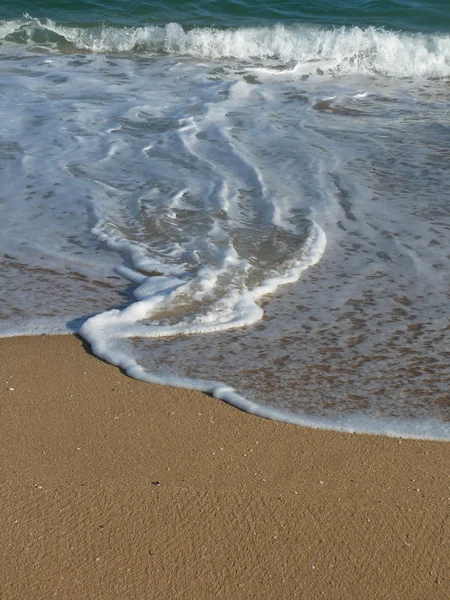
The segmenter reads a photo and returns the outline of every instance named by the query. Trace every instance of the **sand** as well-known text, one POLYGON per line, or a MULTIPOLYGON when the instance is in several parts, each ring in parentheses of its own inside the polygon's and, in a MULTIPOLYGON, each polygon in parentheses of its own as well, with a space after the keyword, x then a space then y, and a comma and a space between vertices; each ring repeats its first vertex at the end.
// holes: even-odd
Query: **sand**
POLYGON ((312 599, 446 599, 450 598, 450 443, 406 440, 312 430, 250 416, 204 394, 137 382, 90 355, 80 339, 72 336, 0 339, 1 365, 0 474, 1 494, 0 595, 4 600, 91 599, 312 599))

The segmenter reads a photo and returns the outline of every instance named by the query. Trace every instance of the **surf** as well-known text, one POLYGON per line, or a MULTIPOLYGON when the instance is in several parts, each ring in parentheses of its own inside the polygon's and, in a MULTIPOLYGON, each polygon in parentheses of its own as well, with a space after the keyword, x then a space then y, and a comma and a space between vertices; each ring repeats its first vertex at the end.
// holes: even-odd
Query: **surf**
POLYGON ((163 26, 120 27, 114 26, 72 27, 60 25, 49 19, 41 20, 27 16, 22 20, 0 23, 0 39, 7 43, 47 47, 55 51, 83 51, 93 53, 134 53, 189 56, 199 59, 238 61, 256 65, 261 60, 286 66, 307 65, 312 74, 319 69, 337 76, 347 74, 380 74, 395 77, 436 77, 447 78, 450 74, 450 35, 441 33, 408 33, 373 27, 354 27, 324 28, 301 24, 295 26, 275 25, 267 27, 245 27, 234 29, 219 29, 211 27, 195 28, 186 28, 177 23, 169 23, 163 26))

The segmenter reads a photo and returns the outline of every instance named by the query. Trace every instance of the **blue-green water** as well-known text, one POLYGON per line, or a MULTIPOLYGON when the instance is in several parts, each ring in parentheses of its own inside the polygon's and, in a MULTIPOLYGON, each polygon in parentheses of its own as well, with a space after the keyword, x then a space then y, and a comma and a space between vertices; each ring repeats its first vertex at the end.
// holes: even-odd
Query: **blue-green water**
POLYGON ((80 331, 96 354, 141 379, 201 389, 253 413, 303 424, 392 435, 450 439, 449 303, 450 297, 450 110, 450 3, 442 1, 188 2, 62 1, 0 3, 0 336, 80 331))
POLYGON ((268 25, 281 22, 285 24, 302 23, 316 24, 324 26, 372 26, 399 29, 410 31, 447 31, 450 26, 450 5, 447 0, 320 0, 307 2, 270 0, 262 2, 238 1, 213 1, 209 0, 188 2, 169 0, 165 2, 113 0, 93 1, 36 1, 0 2, 0 18, 7 19, 17 18, 27 13, 37 18, 50 18, 65 24, 91 24, 100 22, 134 26, 175 22, 188 26, 212 26, 227 27, 268 25))

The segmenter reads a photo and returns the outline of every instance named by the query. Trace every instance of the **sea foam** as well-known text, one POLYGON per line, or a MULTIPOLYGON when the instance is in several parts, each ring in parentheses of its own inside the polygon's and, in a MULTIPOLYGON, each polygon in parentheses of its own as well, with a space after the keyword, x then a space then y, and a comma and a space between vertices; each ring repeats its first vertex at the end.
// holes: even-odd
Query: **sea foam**
POLYGON ((187 29, 176 23, 170 23, 165 26, 118 27, 109 26, 77 28, 60 25, 49 19, 40 21, 27 15, 21 20, 0 23, 0 39, 22 43, 50 44, 57 48, 69 43, 76 49, 97 53, 125 52, 140 52, 188 55, 199 58, 216 59, 231 59, 254 62, 263 59, 269 59, 286 64, 297 63, 311 63, 312 72, 318 67, 313 64, 320 61, 322 68, 330 69, 334 74, 357 73, 377 73, 393 76, 449 77, 450 73, 450 35, 437 33, 429 34, 397 32, 374 27, 358 27, 322 28, 306 25, 291 26, 249 27, 234 29, 218 29, 210 27, 187 29))

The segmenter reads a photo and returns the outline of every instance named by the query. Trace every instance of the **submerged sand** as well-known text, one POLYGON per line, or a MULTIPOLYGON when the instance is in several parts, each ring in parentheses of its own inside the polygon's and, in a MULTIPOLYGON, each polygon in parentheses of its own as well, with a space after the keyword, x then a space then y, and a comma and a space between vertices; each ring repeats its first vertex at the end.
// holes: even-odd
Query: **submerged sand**
POLYGON ((137 382, 90 355, 79 339, 73 336, 0 339, 1 402, 0 435, 0 516, 2 527, 0 550, 0 587, 4 600, 81 599, 297 599, 449 599, 450 595, 450 444, 319 431, 266 420, 245 413, 201 393, 137 382))

